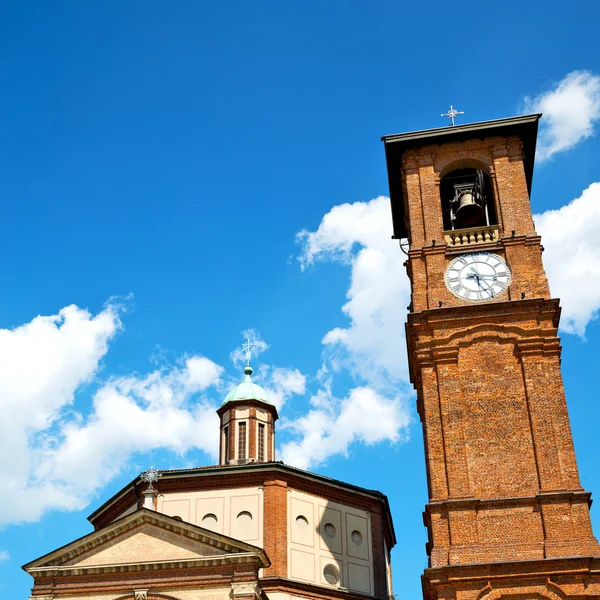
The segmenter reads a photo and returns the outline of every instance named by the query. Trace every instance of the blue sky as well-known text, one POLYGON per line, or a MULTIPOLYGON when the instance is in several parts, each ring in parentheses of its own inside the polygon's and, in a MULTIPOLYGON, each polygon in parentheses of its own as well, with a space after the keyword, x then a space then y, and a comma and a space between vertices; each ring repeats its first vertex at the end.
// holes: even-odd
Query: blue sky
POLYGON ((26 597, 31 580, 19 566, 90 531, 85 516, 143 469, 213 464, 217 426, 212 412, 241 374, 235 353, 249 328, 262 351, 254 361, 257 378, 280 404, 279 457, 324 474, 385 492, 390 498, 398 539, 393 559, 396 592, 405 598, 419 597, 426 535, 421 518, 426 492, 421 434, 406 373, 403 331, 407 289, 402 255, 391 238, 388 192, 381 135, 445 125, 440 116, 452 104, 466 113, 458 123, 500 118, 536 109, 545 112, 541 155, 535 171, 532 205, 546 248, 545 261, 553 292, 563 304, 563 370, 583 486, 600 495, 595 442, 600 415, 595 377, 600 338, 596 312, 600 305, 600 177, 599 173, 600 61, 597 44, 598 5, 574 1, 567 6, 536 2, 481 3, 317 2, 11 2, 0 4, 0 208, 0 278, 4 290, 0 320, 1 479, 0 580, 2 597, 26 597))

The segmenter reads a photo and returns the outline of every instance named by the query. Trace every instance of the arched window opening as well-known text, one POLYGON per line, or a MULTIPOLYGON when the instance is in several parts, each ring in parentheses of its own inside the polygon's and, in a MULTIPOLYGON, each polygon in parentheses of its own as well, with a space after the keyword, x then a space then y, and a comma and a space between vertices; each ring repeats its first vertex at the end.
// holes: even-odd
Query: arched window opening
POLYGON ((216 526, 218 522, 217 516, 216 515, 212 513, 207 513, 202 519, 202 526, 206 528, 212 528, 216 526))
POLYGON ((440 192, 443 215, 444 227, 445 231, 493 225, 498 223, 490 178, 484 171, 471 168, 453 170, 440 180, 440 192))

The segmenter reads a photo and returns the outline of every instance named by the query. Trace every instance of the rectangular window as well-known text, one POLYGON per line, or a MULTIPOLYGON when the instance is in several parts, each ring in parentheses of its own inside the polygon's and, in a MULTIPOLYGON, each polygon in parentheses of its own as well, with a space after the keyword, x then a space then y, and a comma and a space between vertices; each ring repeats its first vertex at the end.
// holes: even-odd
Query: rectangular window
POLYGON ((257 443, 258 451, 258 457, 257 457, 260 462, 265 460, 265 424, 258 424, 258 445, 257 443))
POLYGON ((238 426, 238 459, 246 459, 246 422, 240 422, 238 426))
POLYGON ((225 427, 223 431, 224 435, 224 444, 223 442, 224 450, 224 463, 227 464, 229 463, 229 451, 230 447, 229 438, 229 428, 225 427))

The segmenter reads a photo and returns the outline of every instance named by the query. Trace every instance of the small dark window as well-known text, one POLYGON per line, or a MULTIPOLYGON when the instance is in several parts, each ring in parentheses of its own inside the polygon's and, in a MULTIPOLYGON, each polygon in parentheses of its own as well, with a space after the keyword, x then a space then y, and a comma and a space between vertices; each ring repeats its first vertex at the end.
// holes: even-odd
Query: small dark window
POLYGON ((257 457, 259 461, 265 461, 265 425, 259 423, 258 428, 258 442, 257 446, 258 450, 258 455, 257 457))
POLYGON ((246 459, 246 422, 240 422, 238 428, 238 459, 246 459))
POLYGON ((223 431, 224 439, 224 463, 227 464, 229 463, 230 442, 229 441, 229 428, 230 427, 226 426, 223 431))
POLYGON ((331 564, 327 564, 324 568, 323 573, 325 579, 327 583, 331 585, 335 585, 339 583, 340 579, 340 574, 339 570, 335 565, 331 564))

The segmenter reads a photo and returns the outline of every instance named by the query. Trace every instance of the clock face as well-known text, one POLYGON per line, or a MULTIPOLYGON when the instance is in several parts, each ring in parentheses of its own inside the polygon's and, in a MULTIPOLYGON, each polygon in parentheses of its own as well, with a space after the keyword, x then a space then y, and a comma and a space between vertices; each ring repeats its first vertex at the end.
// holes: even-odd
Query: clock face
POLYGON ((481 252, 461 255, 454 259, 447 268, 445 278, 448 289, 459 298, 471 301, 484 301, 492 299, 498 296, 508 287, 511 277, 510 269, 503 259, 495 254, 481 252))

